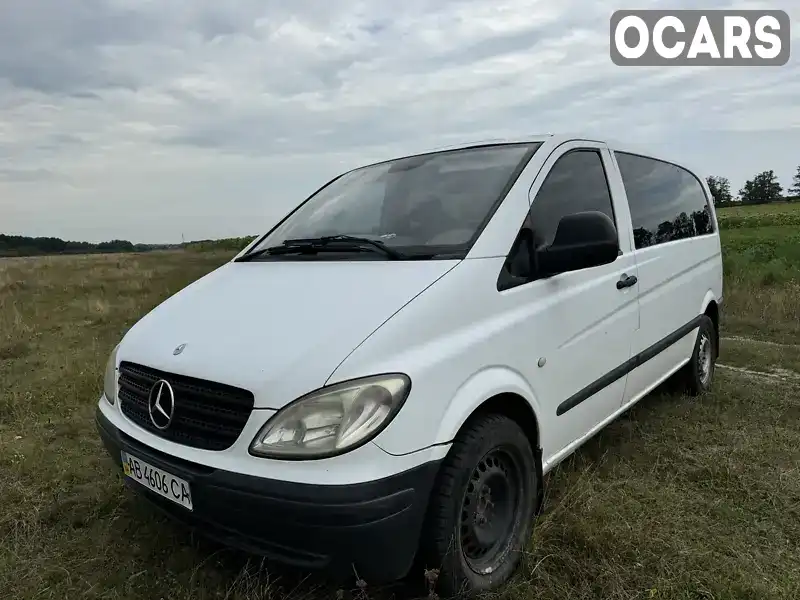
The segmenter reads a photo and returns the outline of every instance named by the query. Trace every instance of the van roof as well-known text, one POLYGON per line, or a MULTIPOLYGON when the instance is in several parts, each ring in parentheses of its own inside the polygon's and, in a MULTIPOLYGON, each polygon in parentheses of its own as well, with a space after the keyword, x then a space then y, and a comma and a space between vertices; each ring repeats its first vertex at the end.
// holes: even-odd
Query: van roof
POLYGON ((699 172, 690 164, 664 155, 648 147, 594 135, 589 135, 558 133, 547 133, 545 134, 533 134, 517 136, 466 140, 462 142, 430 148, 427 148, 412 154, 419 154, 488 145, 526 143, 550 141, 555 147, 566 142, 584 140, 604 143, 613 151, 625 152, 644 156, 668 162, 687 169, 700 177, 699 172))

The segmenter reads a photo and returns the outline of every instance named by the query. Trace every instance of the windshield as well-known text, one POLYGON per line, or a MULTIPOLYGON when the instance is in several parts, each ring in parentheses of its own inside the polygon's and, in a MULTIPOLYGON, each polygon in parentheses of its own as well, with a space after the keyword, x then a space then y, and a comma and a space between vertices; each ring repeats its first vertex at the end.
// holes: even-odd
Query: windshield
MULTIPOLYGON (((463 258, 521 170, 541 144, 530 143, 473 147, 402 158, 357 169, 346 173, 319 191, 292 213, 252 249, 249 254, 280 245, 289 240, 345 235, 373 239, 408 256, 414 255, 459 257, 463 258)), ((329 258, 331 253, 318 254, 317 259, 329 258)))

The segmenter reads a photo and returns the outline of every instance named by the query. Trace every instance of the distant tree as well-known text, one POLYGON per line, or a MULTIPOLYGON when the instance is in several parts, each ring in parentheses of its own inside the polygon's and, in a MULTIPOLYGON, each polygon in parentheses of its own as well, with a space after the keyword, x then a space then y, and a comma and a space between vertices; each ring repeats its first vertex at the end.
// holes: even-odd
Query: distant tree
POLYGON ((128 252, 134 250, 134 246, 130 241, 124 240, 110 240, 112 241, 98 243, 96 246, 96 250, 103 252, 128 252))
POLYGON ((714 204, 719 206, 732 202, 733 198, 730 189, 730 182, 726 177, 712 176, 707 176, 707 183, 712 195, 714 204))
POLYGON ((775 175, 773 170, 769 170, 758 174, 751 180, 746 181, 745 185, 739 192, 742 202, 746 204, 762 204, 782 200, 782 188, 775 175))
POLYGON ((793 178, 792 186, 788 190, 788 198, 791 202, 794 199, 800 199, 800 166, 798 166, 795 174, 793 178))
POLYGON ((634 239, 636 248, 642 248, 647 247, 653 245, 654 234, 649 230, 643 227, 639 227, 634 230, 634 239))

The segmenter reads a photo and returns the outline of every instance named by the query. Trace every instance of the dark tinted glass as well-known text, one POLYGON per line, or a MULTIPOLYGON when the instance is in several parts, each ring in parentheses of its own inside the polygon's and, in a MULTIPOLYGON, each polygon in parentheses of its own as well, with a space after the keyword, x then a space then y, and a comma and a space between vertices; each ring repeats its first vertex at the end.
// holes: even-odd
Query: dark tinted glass
POLYGON ((567 215, 585 211, 600 211, 614 220, 613 208, 604 168, 599 152, 592 150, 577 150, 560 157, 550 171, 532 203, 531 216, 535 248, 552 243, 560 219, 567 215))
POLYGON ((710 210, 702 186, 693 175, 684 169, 662 161, 624 153, 616 152, 616 158, 619 165, 630 208, 636 248, 642 248, 656 244, 687 238, 713 232, 710 210))

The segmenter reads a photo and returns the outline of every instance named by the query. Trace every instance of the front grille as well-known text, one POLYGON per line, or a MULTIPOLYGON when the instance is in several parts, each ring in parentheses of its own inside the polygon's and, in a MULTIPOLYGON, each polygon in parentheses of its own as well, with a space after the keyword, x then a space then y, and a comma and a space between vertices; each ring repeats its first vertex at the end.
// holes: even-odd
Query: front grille
POLYGON ((219 451, 229 448, 240 435, 252 411, 254 403, 253 394, 246 390, 223 384, 170 373, 128 362, 121 362, 120 369, 118 398, 123 413, 137 425, 156 435, 176 443, 202 449, 219 451), (151 422, 148 405, 150 392, 156 382, 163 379, 170 383, 175 395, 175 403, 172 421, 164 431, 159 429, 151 422))

